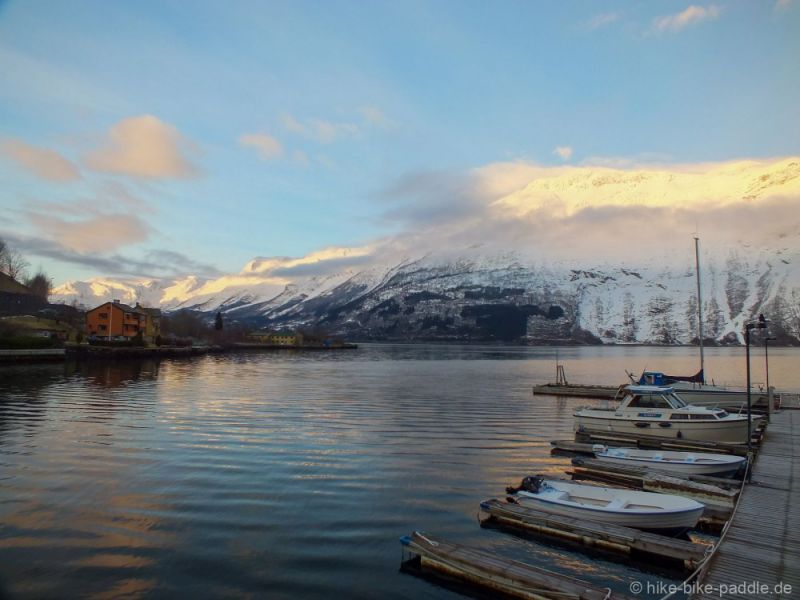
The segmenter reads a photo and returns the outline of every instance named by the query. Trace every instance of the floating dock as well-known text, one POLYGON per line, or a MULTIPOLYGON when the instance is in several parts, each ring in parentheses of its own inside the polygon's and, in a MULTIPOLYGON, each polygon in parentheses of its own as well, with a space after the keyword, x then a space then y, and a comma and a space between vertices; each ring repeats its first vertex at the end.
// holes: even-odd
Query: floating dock
POLYGON ((493 524, 566 540, 592 548, 596 548, 626 555, 645 554, 681 562, 686 568, 694 569, 706 555, 709 547, 704 545, 626 527, 562 516, 522 506, 515 503, 494 499, 480 503, 480 518, 482 524, 493 524))
MULTIPOLYGON (((588 431, 575 432, 575 441, 589 445, 600 443, 606 445, 622 447, 633 447, 653 449, 720 453, 747 456, 748 448, 746 444, 708 442, 684 439, 662 437, 614 432, 588 431)), ((757 444, 761 432, 760 417, 753 415, 753 437, 754 445, 757 444)))
POLYGON ((42 349, 0 349, 0 363, 29 362, 64 361, 66 357, 66 351, 62 348, 46 348, 42 349))
POLYGON ((611 386, 581 385, 577 384, 546 383, 548 384, 538 385, 533 387, 533 395, 547 395, 588 398, 612 400, 616 398, 620 390, 620 386, 615 387, 611 386))
POLYGON ((563 600, 567 598, 577 600, 607 600, 629 598, 606 589, 599 588, 583 581, 524 563, 500 557, 493 553, 436 539, 415 531, 411 536, 405 536, 400 540, 410 558, 403 563, 405 568, 419 567, 426 572, 433 572, 478 586, 492 593, 500 593, 510 597, 528 600, 563 600))
POLYGON ((800 412, 793 410, 783 410, 772 415, 772 419, 752 470, 751 481, 745 487, 736 512, 722 542, 706 567, 706 573, 693 597, 698 600, 767 598, 794 598, 800 590, 800 412))

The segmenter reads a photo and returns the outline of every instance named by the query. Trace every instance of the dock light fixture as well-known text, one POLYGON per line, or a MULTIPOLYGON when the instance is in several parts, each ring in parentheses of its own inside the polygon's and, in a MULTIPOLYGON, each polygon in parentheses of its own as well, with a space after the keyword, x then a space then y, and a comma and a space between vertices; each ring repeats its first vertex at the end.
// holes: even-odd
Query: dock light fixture
POLYGON ((748 434, 747 439, 748 451, 752 446, 751 438, 752 434, 752 416, 751 385, 750 356, 750 333, 752 329, 767 329, 767 320, 762 313, 760 314, 757 321, 753 322, 748 322, 745 327, 746 361, 747 397, 748 434))

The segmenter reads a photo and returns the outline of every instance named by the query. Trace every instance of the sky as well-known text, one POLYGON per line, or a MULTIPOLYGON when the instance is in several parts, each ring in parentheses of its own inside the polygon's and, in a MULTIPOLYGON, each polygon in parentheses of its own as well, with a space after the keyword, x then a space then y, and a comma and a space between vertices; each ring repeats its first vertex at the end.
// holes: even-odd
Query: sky
MULTIPOLYGON (((411 250, 423 243, 469 243, 485 236, 503 237, 519 213, 519 199, 537 181, 585 177, 588 169, 606 169, 625 177, 637 172, 659 173, 658 208, 673 209, 672 181, 688 173, 711 173, 721 181, 732 176, 724 166, 754 161, 768 169, 800 155, 800 4, 797 0, 713 2, 479 2, 475 1, 385 2, 122 2, 0 1, 0 236, 24 254, 34 271, 41 266, 58 283, 99 277, 215 277, 238 273, 255 257, 285 257, 279 265, 356 264, 376 248, 411 250), (484 228, 488 206, 505 217, 484 228)), ((691 202, 725 203, 708 185, 695 186, 691 202)), ((791 219, 795 198, 771 207, 778 220, 791 219)), ((576 221, 574 210, 560 221, 571 232, 590 215, 584 210, 576 221)), ((653 205, 644 197, 626 211, 653 205)))

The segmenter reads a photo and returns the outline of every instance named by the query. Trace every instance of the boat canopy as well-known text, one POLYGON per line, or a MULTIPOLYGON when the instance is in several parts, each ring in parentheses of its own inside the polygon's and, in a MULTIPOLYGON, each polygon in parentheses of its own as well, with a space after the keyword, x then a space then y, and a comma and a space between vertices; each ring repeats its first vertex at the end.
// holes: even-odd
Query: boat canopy
POLYGON ((659 372, 647 371, 643 372, 638 382, 641 385, 649 385, 664 386, 669 385, 678 381, 682 381, 696 383, 705 383, 703 368, 693 376, 669 375, 659 372))

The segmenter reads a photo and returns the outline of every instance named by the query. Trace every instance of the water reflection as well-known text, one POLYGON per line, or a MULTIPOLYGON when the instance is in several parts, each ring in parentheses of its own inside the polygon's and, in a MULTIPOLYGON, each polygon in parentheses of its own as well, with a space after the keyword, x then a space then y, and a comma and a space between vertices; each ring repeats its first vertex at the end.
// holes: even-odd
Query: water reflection
MULTIPOLYGON (((146 361, 20 368, 0 372, 0 475, 4 491, 0 506, 0 576, 12 597, 48 597, 79 589, 81 595, 116 596, 198 595, 206 598, 264 594, 276 598, 327 598, 338 592, 356 598, 459 597, 453 591, 398 574, 399 536, 417 528, 532 562, 625 591, 629 580, 643 578, 639 571, 606 559, 476 526, 478 501, 503 494, 504 487, 533 472, 561 474, 570 458, 550 455, 549 439, 571 436, 573 410, 586 401, 531 397, 531 384, 551 378, 553 349, 371 345, 354 352, 258 353, 157 362, 146 361)), ((620 364, 652 362, 651 350, 561 349, 574 373, 600 373, 616 382, 620 364)), ((661 364, 693 360, 691 351, 666 351, 654 358, 661 364)), ((734 351, 718 354, 718 365, 738 364, 734 351)), ((790 353, 776 359, 772 365, 797 359, 790 353)))

